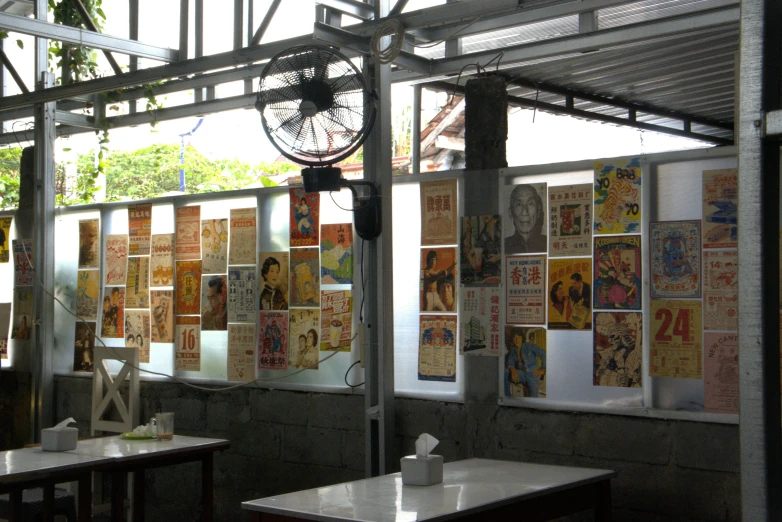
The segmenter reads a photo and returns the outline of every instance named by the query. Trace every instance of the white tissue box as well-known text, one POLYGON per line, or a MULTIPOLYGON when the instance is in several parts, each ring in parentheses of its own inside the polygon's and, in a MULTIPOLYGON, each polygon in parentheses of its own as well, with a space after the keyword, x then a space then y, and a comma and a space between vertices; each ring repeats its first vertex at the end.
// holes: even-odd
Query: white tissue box
POLYGON ((50 428, 41 430, 41 446, 43 451, 64 451, 76 449, 78 436, 78 429, 73 427, 66 427, 62 428, 50 428))
POLYGON ((441 483, 443 479, 443 457, 439 455, 430 455, 426 457, 420 457, 412 455, 401 458, 401 471, 403 484, 408 485, 414 485, 427 486, 441 483))

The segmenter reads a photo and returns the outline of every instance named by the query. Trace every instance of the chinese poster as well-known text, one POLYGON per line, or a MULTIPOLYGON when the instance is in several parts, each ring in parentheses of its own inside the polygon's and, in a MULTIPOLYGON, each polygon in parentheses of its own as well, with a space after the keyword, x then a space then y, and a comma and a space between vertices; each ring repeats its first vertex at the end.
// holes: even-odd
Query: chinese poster
POLYGON ((227 379, 230 381, 237 381, 250 382, 255 379, 255 324, 232 324, 228 326, 228 348, 227 379))
POLYGON ((82 269, 87 268, 99 268, 99 245, 100 241, 99 228, 99 220, 97 219, 83 220, 79 220, 79 253, 78 268, 82 269))
POLYGON ((31 264, 33 259, 32 244, 32 240, 19 240, 13 239, 12 244, 14 255, 14 272, 15 276, 14 287, 33 286, 34 277, 31 264))
POLYGON ((643 339, 642 326, 642 314, 638 312, 595 312, 594 319, 593 386, 634 387, 638 388, 642 386, 643 339))
POLYGON ((321 336, 320 349, 324 351, 347 351, 351 350, 352 328, 352 299, 350 290, 340 290, 338 291, 323 291, 321 298, 321 336))
POLYGON ((150 258, 145 256, 143 257, 128 257, 128 264, 126 286, 125 306, 128 308, 149 308, 149 266, 150 258))
POLYGON ((704 333, 705 354, 704 359, 704 411, 714 413, 739 414, 739 374, 738 337, 737 333, 704 333))
POLYGON ((462 229, 460 247, 460 262, 461 284, 476 286, 481 285, 499 285, 501 281, 501 269, 502 265, 501 256, 501 228, 499 215, 487 215, 483 216, 462 217, 462 229))
POLYGON ((289 329, 290 333, 289 352, 289 368, 305 368, 317 370, 319 365, 319 347, 320 313, 319 309, 298 309, 289 311, 289 329))
POLYGON ((628 161, 604 162, 596 162, 594 166, 594 234, 602 234, 639 233, 641 225, 642 185, 642 171, 639 158, 634 158, 628 161))
POLYGON ((475 288, 463 287, 461 311, 459 322, 460 334, 460 340, 459 355, 477 355, 500 356, 500 288, 486 287, 475 288))
MULTIPOLYGON (((14 289, 13 314, 13 320, 11 336, 12 339, 29 340, 31 335, 33 307, 33 294, 32 290, 26 289, 14 289)), ((3 333, 8 330, 2 329, 3 333)))
POLYGON ((117 287, 109 288, 105 286, 103 303, 101 336, 108 338, 117 338, 124 339, 124 319, 125 297, 125 288, 117 287))
POLYGON ((512 324, 546 325, 546 255, 532 255, 528 256, 514 255, 506 257, 506 322, 512 324))
POLYGON ((151 236, 151 256, 150 261, 152 282, 151 286, 155 287, 164 286, 173 286, 174 282, 174 276, 173 272, 174 262, 174 248, 175 234, 160 234, 151 236))
POLYGON ((456 381, 456 351, 457 317, 453 315, 420 315, 420 322, 419 353, 418 360, 418 379, 423 380, 452 382, 456 381))
POLYGON ((0 263, 8 263, 10 259, 9 249, 10 243, 10 229, 13 218, 8 217, 6 218, 0 218, 0 263))
POLYGON ((202 239, 202 269, 204 274, 225 274, 227 270, 228 236, 228 219, 210 219, 201 221, 202 229, 201 235, 202 239))
POLYGON ((176 223, 175 256, 175 260, 197 260, 201 259, 200 206, 176 207, 176 223))
POLYGON ((593 188, 589 183, 580 185, 549 187, 548 195, 550 228, 549 233, 549 257, 578 256, 586 256, 591 255, 592 221, 592 210, 593 188))
POLYGON ((318 248, 305 248, 291 250, 290 254, 291 302, 291 306, 319 306, 320 290, 320 272, 319 261, 320 253, 318 248))
POLYGON ((514 326, 505 326, 505 341, 506 349, 504 375, 504 392, 507 397, 519 398, 521 397, 540 398, 546 397, 547 346, 547 333, 544 328, 536 327, 527 328, 514 326))
POLYGON ((129 230, 129 256, 146 256, 150 255, 150 244, 152 216, 152 204, 136 204, 128 206, 129 230))
POLYGON ((654 377, 669 377, 698 379, 702 378, 702 308, 700 300, 651 300, 651 341, 649 374, 654 377))
POLYGON ((75 330, 73 372, 92 372, 93 369, 96 322, 87 322, 77 321, 75 330))
POLYGON ((353 280, 353 232, 351 223, 321 225, 321 260, 322 284, 352 284, 353 280))
POLYGON ((737 169, 725 169, 703 171, 703 248, 736 248, 738 236, 738 176, 737 169))
POLYGON ((100 270, 78 270, 77 275, 76 312, 82 320, 93 321, 97 321, 97 316, 99 304, 100 280, 100 270))
MULTIPOLYGON (((289 345, 288 330, 288 312, 261 311, 260 316, 258 337, 258 368, 262 370, 288 370, 288 349, 289 345)), ((306 333, 304 341, 306 346, 306 333)), ((301 345, 300 350, 305 347, 301 345)))
POLYGON ((253 265, 252 267, 235 267, 229 269, 228 282, 228 322, 253 322, 255 318, 256 302, 256 269, 253 265))
POLYGON ((128 255, 128 236, 123 234, 106 235, 106 246, 105 285, 122 285, 126 284, 126 279, 128 255))
POLYGON ((641 235, 624 235, 622 236, 602 236, 594 238, 594 310, 640 310, 642 305, 641 242, 641 235))
POLYGON ((10 319, 11 307, 10 303, 0 303, 0 359, 8 359, 8 334, 10 319))
POLYGON ((247 208, 245 209, 231 209, 230 214, 230 235, 229 264, 233 265, 240 264, 256 264, 256 208, 247 208))
POLYGON ((738 254, 736 250, 729 251, 704 251, 704 330, 711 331, 736 331, 738 327, 738 254))
POLYGON ((441 181, 420 182, 421 216, 421 245, 448 245, 457 243, 457 221, 458 211, 457 180, 441 180, 441 181))
POLYGON ((303 188, 290 188, 290 247, 309 246, 313 246, 317 247, 319 244, 319 202, 320 192, 306 193, 303 188))
POLYGON ((151 310, 152 314, 151 337, 151 342, 164 343, 174 343, 174 319, 173 310, 174 294, 173 290, 151 290, 151 310))
POLYGON ((566 329, 591 330, 591 268, 592 262, 591 258, 549 259, 548 292, 548 329, 566 329))
POLYGON ((176 292, 176 315, 191 315, 200 313, 201 305, 200 301, 201 293, 201 261, 176 261, 176 275, 177 279, 176 292))
POLYGON ((259 252, 259 262, 261 263, 260 298, 260 310, 288 310, 288 282, 289 252, 259 252))
POLYGON ((176 330, 175 335, 176 339, 175 350, 175 370, 180 371, 200 371, 201 348, 200 343, 200 317, 196 316, 176 316, 176 330))
POLYGON ((701 298, 701 242, 700 221, 670 221, 668 222, 650 222, 650 251, 652 276, 651 287, 651 299, 670 298, 701 298))
POLYGON ((443 248, 422 248, 421 253, 420 302, 422 312, 440 311, 457 312, 457 286, 455 282, 456 264, 456 248, 450 247, 443 248))
POLYGON ((546 253, 548 248, 546 209, 547 193, 547 184, 543 183, 531 184, 510 185, 504 187, 505 198, 500 200, 500 204, 505 205, 504 224, 504 237, 505 255, 513 254, 546 253))
POLYGON ((227 297, 228 297, 226 275, 206 275, 202 277, 201 314, 201 331, 227 331, 227 297))
POLYGON ((150 314, 148 310, 126 310, 125 315, 125 347, 134 348, 139 351, 139 363, 150 363, 150 314))

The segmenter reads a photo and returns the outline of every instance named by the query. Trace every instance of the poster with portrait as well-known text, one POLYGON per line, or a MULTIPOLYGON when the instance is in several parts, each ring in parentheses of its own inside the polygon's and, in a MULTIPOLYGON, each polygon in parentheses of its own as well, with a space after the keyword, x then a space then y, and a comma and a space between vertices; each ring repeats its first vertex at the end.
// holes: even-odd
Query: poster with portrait
POLYGON ((323 284, 353 284, 353 265, 354 261, 353 250, 353 228, 351 223, 343 223, 339 224, 324 224, 321 228, 321 271, 323 284))
POLYGON ((32 268, 33 255, 32 244, 32 240, 19 240, 13 239, 12 245, 14 256, 14 287, 27 286, 32 286, 34 281, 34 276, 32 268))
POLYGON ((482 287, 478 288, 464 287, 461 290, 462 294, 461 313, 459 317, 460 340, 459 355, 500 356, 500 287, 482 287))
POLYGON ((546 390, 547 352, 547 333, 545 329, 540 327, 523 327, 506 325, 504 330, 505 350, 504 379, 504 396, 515 398, 543 398, 547 396, 546 390))
POLYGON ((99 219, 82 220, 79 221, 79 250, 78 269, 99 268, 99 248, 100 244, 99 223, 99 219))
POLYGON ((738 169, 703 170, 702 186, 703 208, 703 248, 736 248, 738 237, 738 169))
POLYGON ((457 243, 457 228, 458 206, 457 180, 444 180, 424 182, 420 182, 421 220, 421 246, 436 245, 449 245, 457 243))
POLYGON ((174 343, 174 313, 173 315, 174 294, 173 290, 151 290, 151 313, 152 317, 151 330, 151 341, 158 343, 174 343))
POLYGON ((553 330, 591 330, 591 299, 592 293, 591 289, 592 279, 591 269, 592 262, 591 258, 563 258, 563 259, 549 259, 548 288, 548 329, 553 330))
POLYGON ((288 367, 292 368, 317 370, 319 365, 319 347, 320 309, 296 309, 289 312, 289 330, 290 334, 288 367))
POLYGON ((175 265, 177 282, 176 287, 176 315, 187 315, 200 314, 201 308, 201 261, 176 261, 175 265))
POLYGON ((549 187, 548 194, 550 228, 549 229, 549 257, 578 256, 591 256, 592 221, 593 215, 592 203, 593 197, 593 187, 591 183, 576 185, 549 187))
POLYGON ((704 251, 704 276, 703 280, 704 290, 704 331, 737 331, 738 327, 738 254, 736 250, 727 251, 704 251))
POLYGON ((306 193, 303 187, 290 188, 290 247, 309 246, 319 246, 319 238, 320 192, 306 193))
POLYGON ((256 269, 254 265, 251 267, 235 267, 229 268, 228 281, 228 323, 242 322, 245 323, 254 322, 255 318, 256 304, 256 289, 257 285, 256 278, 256 269))
POLYGON ((152 204, 133 204, 128 206, 128 220, 129 256, 146 256, 150 255, 150 243, 152 224, 152 204))
MULTIPOLYGON (((25 340, 29 340, 31 335, 33 307, 33 292, 29 289, 15 289, 13 299, 13 321, 11 335, 11 339, 25 340)), ((6 331, 5 329, 0 331, 6 331)))
POLYGON ((87 322, 77 321, 75 330, 73 372, 93 372, 94 366, 94 352, 95 340, 96 322, 87 322))
POLYGON ((702 379, 702 305, 700 300, 651 300, 651 336, 649 375, 655 377, 667 377, 697 379, 702 379))
POLYGON ((593 349, 593 386, 604 386, 638 388, 642 387, 643 334, 642 329, 642 312, 594 312, 593 349))
POLYGON ((739 414, 739 372, 738 333, 718 333, 706 332, 704 336, 704 411, 711 413, 739 414))
POLYGON ((548 221, 546 215, 547 183, 528 184, 510 185, 503 187, 504 196, 499 203, 505 206, 504 223, 504 246, 506 255, 513 254, 546 253, 548 248, 547 225, 548 221))
POLYGON ((513 255, 505 257, 506 263, 506 322, 512 324, 546 325, 547 284, 546 273, 546 255, 513 255))
POLYGON ((321 325, 320 350, 325 351, 350 351, 352 336, 352 299, 350 290, 340 290, 336 291, 323 291, 321 295, 321 325))
POLYGON ((228 234, 228 219, 209 219, 201 221, 202 255, 202 266, 203 274, 223 274, 227 272, 228 234))
POLYGON ((259 252, 260 276, 260 310, 287 310, 289 301, 289 252, 259 252))
POLYGON ((97 315, 99 306, 100 292, 100 270, 78 270, 77 275, 76 306, 77 315, 83 320, 90 321, 97 321, 97 315))
POLYGON ((290 256, 291 306, 303 307, 310 306, 319 306, 320 290, 320 274, 319 259, 320 255, 319 248, 313 248, 291 249, 290 256))
POLYGON ((640 233, 641 229, 642 205, 642 170, 639 157, 626 160, 599 161, 594 163, 594 214, 593 218, 595 234, 607 234, 640 233))
POLYGON ((201 331, 226 331, 228 322, 227 317, 227 302, 228 298, 227 279, 225 275, 204 275, 202 279, 201 290, 201 331))
POLYGON ((175 234, 157 234, 151 236, 151 252, 150 263, 151 287, 169 286, 173 286, 174 282, 174 250, 175 234))
POLYGON ((429 381, 456 382, 456 353, 457 319, 456 315, 420 315, 419 320, 420 328, 418 362, 418 379, 429 381))
POLYGON ((151 340, 150 333, 150 315, 149 310, 135 310, 127 309, 125 312, 125 347, 134 348, 139 351, 139 363, 150 363, 150 344, 151 340))
POLYGON ((176 324, 175 337, 175 370, 180 371, 200 371, 201 353, 200 316, 181 316, 177 315, 175 320, 176 324))
POLYGON ((289 346, 288 325, 288 312, 266 311, 261 311, 260 315, 258 335, 258 368, 262 370, 288 370, 288 350, 289 346))
POLYGON ((9 217, 4 218, 0 218, 0 263, 8 263, 10 259, 10 230, 13 218, 9 217))
POLYGON ((484 216, 461 217, 460 266, 461 284, 470 286, 497 285, 501 283, 501 276, 502 261, 501 257, 502 235, 499 215, 482 215, 484 216))
POLYGON ((9 332, 11 308, 11 303, 0 303, 0 359, 8 359, 8 346, 9 332))
POLYGON ((457 288, 455 281, 455 276, 457 268, 456 257, 456 248, 450 247, 441 247, 437 248, 421 248, 421 270, 419 290, 421 311, 426 312, 438 311, 443 312, 456 312, 458 307, 457 288))
POLYGON ((201 259, 201 229, 200 206, 196 206, 177 207, 175 211, 176 226, 175 249, 175 260, 197 260, 201 259))
POLYGON ((125 298, 125 288, 121 287, 104 287, 103 296, 101 335, 103 337, 124 339, 124 320, 125 298))
POLYGON ((229 264, 233 265, 246 264, 256 264, 256 244, 257 239, 256 230, 256 208, 246 208, 244 209, 230 209, 230 235, 229 264))
POLYGON ((149 266, 150 258, 146 256, 142 257, 128 257, 128 263, 126 285, 125 306, 128 308, 149 308, 150 304, 149 299, 149 266))
POLYGON ((652 273, 651 294, 651 299, 676 298, 701 298, 701 242, 700 221, 668 221, 666 222, 653 222, 649 224, 651 269, 652 273))
MULTIPOLYGON (((249 382, 255 380, 255 349, 256 339, 255 324, 230 324, 228 327, 228 339, 227 378, 230 381, 249 382)), ((255 250, 253 247, 253 254, 255 250)))
POLYGON ((126 279, 128 256, 128 236, 124 234, 111 234, 106 236, 105 271, 105 285, 122 285, 126 284, 126 279))
POLYGON ((593 309, 598 310, 640 310, 642 305, 641 235, 624 235, 622 236, 599 236, 594 238, 594 302, 593 309))

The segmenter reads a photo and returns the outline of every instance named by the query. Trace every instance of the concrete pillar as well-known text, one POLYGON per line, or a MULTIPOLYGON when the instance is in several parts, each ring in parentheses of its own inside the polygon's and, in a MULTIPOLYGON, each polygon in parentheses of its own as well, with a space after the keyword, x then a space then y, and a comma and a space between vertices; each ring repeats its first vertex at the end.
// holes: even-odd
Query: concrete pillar
POLYGON ((466 81, 465 103, 465 140, 466 170, 479 170, 503 168, 508 166, 506 156, 506 143, 508 132, 508 122, 507 115, 508 103, 506 86, 504 78, 494 76, 472 79, 466 81))

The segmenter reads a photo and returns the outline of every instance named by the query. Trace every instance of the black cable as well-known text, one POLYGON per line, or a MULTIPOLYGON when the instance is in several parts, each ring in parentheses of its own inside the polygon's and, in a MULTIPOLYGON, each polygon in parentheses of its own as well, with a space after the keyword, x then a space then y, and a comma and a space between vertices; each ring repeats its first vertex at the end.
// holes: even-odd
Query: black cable
POLYGON ((329 191, 329 194, 332 200, 337 207, 338 208, 344 211, 353 212, 356 210, 354 209, 348 209, 341 206, 337 203, 333 196, 333 195, 332 191, 329 191))
POLYGON ((360 322, 362 325, 364 321, 363 316, 365 297, 365 290, 364 267, 364 245, 365 241, 362 237, 361 250, 361 275, 362 293, 362 297, 360 309, 360 322))
POLYGON ((356 388, 361 386, 365 384, 365 381, 359 384, 354 385, 350 384, 347 380, 348 375, 350 371, 355 365, 360 363, 361 361, 362 360, 357 360, 349 366, 345 374, 344 379, 346 385, 352 388, 356 388))

